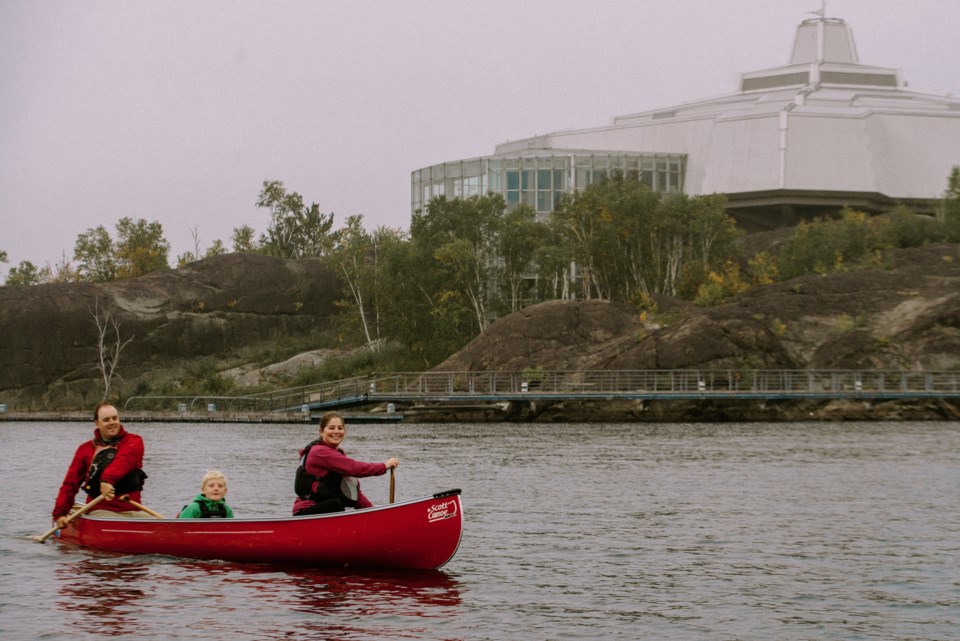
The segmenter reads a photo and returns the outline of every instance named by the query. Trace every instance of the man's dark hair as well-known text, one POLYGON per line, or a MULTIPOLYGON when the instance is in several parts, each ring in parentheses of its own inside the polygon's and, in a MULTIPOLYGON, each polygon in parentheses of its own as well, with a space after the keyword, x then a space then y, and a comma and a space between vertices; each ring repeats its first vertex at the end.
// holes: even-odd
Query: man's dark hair
POLYGON ((96 405, 93 411, 93 416, 95 423, 99 418, 98 414, 100 409, 105 406, 111 406, 116 407, 113 403, 106 401, 102 401, 96 405))

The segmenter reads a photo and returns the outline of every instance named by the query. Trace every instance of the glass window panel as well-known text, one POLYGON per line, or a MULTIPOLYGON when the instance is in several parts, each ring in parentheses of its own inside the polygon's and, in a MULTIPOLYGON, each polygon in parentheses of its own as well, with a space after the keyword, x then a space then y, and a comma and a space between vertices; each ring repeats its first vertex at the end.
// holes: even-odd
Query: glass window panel
POLYGON ((583 190, 589 183, 589 171, 585 169, 576 169, 576 183, 575 187, 579 190, 583 190))
POLYGON ((519 205, 520 201, 519 191, 508 190, 506 193, 506 199, 508 207, 514 208, 519 205))
POLYGON ((541 191, 537 191, 537 201, 536 210, 539 212, 548 212, 552 210, 551 196, 551 192, 541 191))
POLYGON ((553 182, 552 187, 556 189, 564 189, 564 181, 563 179, 564 175, 564 171, 561 169, 557 169, 553 171, 553 182))
POLYGON ((521 189, 526 190, 532 189, 534 186, 534 171, 527 169, 521 172, 521 189))
POLYGON ((536 192, 530 191, 522 191, 522 202, 532 208, 536 208, 536 192))
POLYGON ((520 188, 520 172, 514 170, 510 170, 506 172, 507 182, 507 190, 516 190, 520 188))
POLYGON ((551 178, 552 180, 552 174, 551 170, 547 169, 541 169, 537 171, 537 188, 542 190, 543 189, 550 189, 552 186, 551 178))

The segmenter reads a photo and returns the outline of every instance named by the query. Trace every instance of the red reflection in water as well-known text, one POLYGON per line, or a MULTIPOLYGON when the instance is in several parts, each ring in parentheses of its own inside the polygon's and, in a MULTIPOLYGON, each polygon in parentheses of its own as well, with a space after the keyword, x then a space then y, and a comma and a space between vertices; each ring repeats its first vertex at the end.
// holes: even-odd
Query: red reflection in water
POLYGON ((222 584, 239 583, 262 594, 265 600, 275 604, 279 602, 304 616, 298 627, 306 631, 322 631, 327 639, 337 639, 337 633, 348 636, 358 634, 367 638, 396 638, 403 635, 402 631, 387 624, 380 631, 371 621, 372 617, 397 620, 455 618, 462 602, 457 581, 440 570, 353 573, 349 570, 332 568, 298 569, 230 564, 219 562, 196 561, 179 563, 181 567, 214 574, 222 584), (335 623, 336 618, 350 623, 335 623))
POLYGON ((312 570, 286 572, 289 580, 294 582, 299 591, 296 602, 291 604, 295 610, 312 616, 305 618, 299 627, 312 636, 322 634, 324 639, 351 638, 376 638, 393 639, 409 637, 419 632, 424 632, 429 619, 455 620, 458 616, 461 599, 457 582, 441 571, 428 571, 381 574, 352 575, 346 572, 327 572, 312 570), (344 615, 331 621, 329 614, 338 612, 344 615))
POLYGON ((145 562, 113 559, 77 558, 73 562, 58 568, 56 572, 62 597, 57 604, 58 608, 67 611, 73 611, 81 615, 75 624, 82 630, 104 636, 117 636, 135 633, 136 627, 135 616, 140 609, 139 602, 147 595, 143 587, 150 569, 145 562))
MULTIPOLYGON (((153 618, 166 608, 163 598, 176 599, 182 616, 185 603, 204 603, 203 596, 211 591, 229 595, 233 603, 242 601, 243 607, 233 611, 234 625, 249 631, 247 626, 280 610, 295 616, 286 623, 305 635, 323 634, 322 638, 399 638, 424 631, 428 620, 456 620, 462 600, 457 581, 441 571, 368 572, 359 575, 344 569, 300 569, 209 561, 176 560, 165 557, 128 557, 77 550, 67 554, 75 559, 57 570, 61 597, 56 607, 81 615, 73 624, 83 630, 103 636, 136 635, 144 626, 164 623, 153 618)), ((273 638, 280 630, 265 631, 264 638, 273 638)), ((289 628, 283 636, 290 638, 289 628)))

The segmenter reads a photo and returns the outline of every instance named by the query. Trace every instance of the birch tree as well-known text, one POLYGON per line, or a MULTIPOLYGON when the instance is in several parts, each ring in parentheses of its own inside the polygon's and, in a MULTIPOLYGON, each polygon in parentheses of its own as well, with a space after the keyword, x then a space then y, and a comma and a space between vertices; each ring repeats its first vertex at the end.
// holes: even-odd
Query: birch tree
POLYGON ((333 252, 334 262, 343 276, 352 302, 351 308, 359 319, 367 345, 374 351, 378 350, 380 345, 380 311, 376 305, 378 257, 377 246, 373 238, 363 227, 361 214, 348 217, 345 227, 337 233, 337 244, 333 252))
POLYGON ((501 278, 501 289, 505 289, 509 293, 505 307, 507 312, 517 311, 522 306, 523 289, 534 270, 534 258, 539 248, 548 238, 547 225, 537 222, 535 210, 525 205, 520 206, 504 215, 497 249, 502 263, 501 278))
POLYGON ((134 338, 123 339, 120 332, 121 323, 112 309, 102 305, 96 298, 94 309, 88 310, 97 330, 97 341, 98 359, 97 366, 103 385, 103 393, 101 401, 106 401, 110 393, 114 377, 119 376, 116 371, 120 361, 121 352, 134 338))

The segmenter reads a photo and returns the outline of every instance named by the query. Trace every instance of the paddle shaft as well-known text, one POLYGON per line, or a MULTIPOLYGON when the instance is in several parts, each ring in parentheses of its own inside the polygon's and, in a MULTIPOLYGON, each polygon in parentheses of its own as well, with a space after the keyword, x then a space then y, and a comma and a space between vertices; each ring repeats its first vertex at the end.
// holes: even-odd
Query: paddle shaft
POLYGON ((128 498, 122 500, 124 500, 140 510, 145 512, 158 519, 164 519, 165 517, 157 512, 139 503, 128 498))
MULTIPOLYGON (((106 498, 103 494, 97 497, 72 514, 68 515, 67 519, 64 524, 65 526, 78 517, 93 509, 97 504, 106 498)), ((60 529, 59 525, 54 527, 39 537, 34 537, 37 541, 42 543, 59 529, 60 529)))
POLYGON ((390 468, 390 480, 389 499, 389 503, 392 504, 394 503, 395 489, 395 481, 394 468, 390 468))

